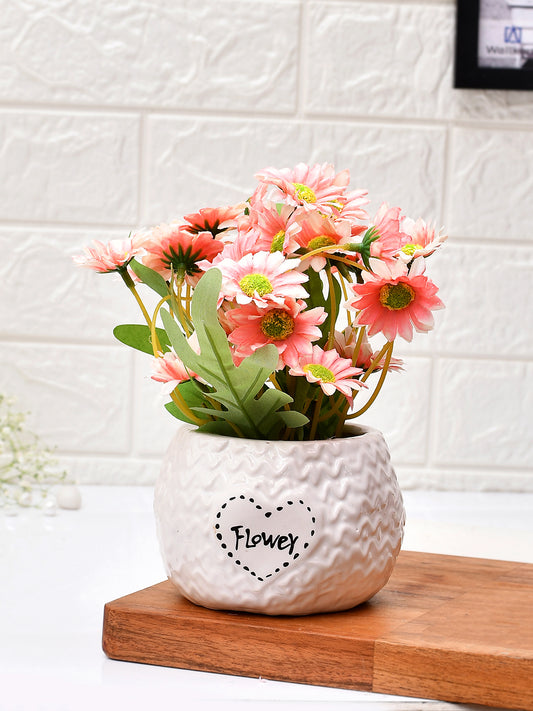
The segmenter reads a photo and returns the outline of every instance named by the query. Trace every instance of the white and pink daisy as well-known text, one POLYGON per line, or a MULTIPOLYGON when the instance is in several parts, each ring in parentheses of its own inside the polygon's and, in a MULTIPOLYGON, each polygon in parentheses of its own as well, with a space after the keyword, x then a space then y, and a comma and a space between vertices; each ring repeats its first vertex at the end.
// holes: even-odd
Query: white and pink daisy
POLYGON ((253 302, 262 308, 274 303, 282 305, 287 297, 295 299, 307 298, 308 294, 301 284, 308 280, 308 276, 296 270, 299 265, 299 259, 286 259, 282 253, 259 252, 255 254, 247 254, 236 262, 226 258, 215 265, 222 272, 222 284, 219 305, 223 299, 234 301, 241 305, 253 302))
POLYGON ((197 274, 201 271, 198 262, 206 260, 210 262, 222 251, 224 244, 219 240, 214 238, 210 232, 192 233, 176 223, 162 224, 153 228, 144 238, 143 245, 145 253, 141 259, 144 265, 158 272, 168 280, 172 271, 177 274, 192 276, 197 274))
POLYGON ((120 240, 111 240, 108 244, 94 239, 91 246, 83 247, 83 254, 77 255, 73 257, 74 263, 78 266, 85 267, 101 273, 107 273, 117 271, 125 270, 128 264, 140 251, 141 241, 136 235, 120 240))
POLYGON ((339 215, 342 219, 346 219, 352 221, 352 234, 358 234, 366 228, 364 225, 359 226, 354 220, 368 220, 369 216, 363 206, 369 204, 368 194, 368 190, 355 190, 347 193, 339 198, 339 215))
POLYGON ((351 360, 341 357, 335 349, 324 350, 315 344, 311 353, 300 357, 298 364, 290 369, 289 374, 297 376, 305 376, 308 382, 318 384, 326 395, 330 396, 334 394, 336 390, 342 393, 347 399, 351 405, 353 400, 352 391, 367 386, 356 379, 363 374, 363 370, 352 366, 351 360))
POLYGON ((398 257, 403 261, 407 263, 420 256, 427 257, 434 253, 447 238, 447 235, 442 234, 442 230, 436 232, 435 226, 431 224, 426 224, 420 217, 416 222, 409 218, 405 218, 403 228, 408 237, 408 242, 403 245, 398 253, 398 257))
MULTIPOLYGON (((373 351, 372 346, 364 329, 356 354, 355 350, 358 344, 359 336, 359 331, 358 327, 348 326, 341 332, 335 330, 334 346, 341 357, 348 358, 353 365, 367 371, 374 360, 378 356, 378 352, 373 351)), ((402 359, 391 357, 388 369, 398 371, 403 370, 403 363, 402 359)), ((374 370, 381 370, 385 362, 385 355, 374 368, 374 370)))
MULTIPOLYGON (((341 204, 341 199, 349 182, 349 170, 344 170, 337 174, 331 164, 316 164, 311 166, 301 163, 292 169, 286 168, 280 170, 270 167, 258 172, 255 177, 262 183, 266 183, 277 188, 271 197, 274 202, 282 202, 307 211, 319 210, 325 214, 338 214, 341 204)), ((261 196, 265 194, 264 186, 260 184, 259 189, 261 196)))
POLYGON ((265 345, 274 343, 279 353, 278 369, 286 365, 297 366, 300 357, 312 353, 312 343, 321 337, 320 324, 328 317, 322 306, 304 311, 305 303, 288 297, 282 306, 266 309, 260 308, 253 302, 226 313, 226 320, 234 326, 227 339, 235 345, 237 356, 245 357, 265 345))
POLYGON ((433 327, 434 321, 432 311, 443 307, 442 301, 436 296, 438 289, 424 274, 425 268, 424 258, 418 258, 412 264, 409 270, 406 265, 399 261, 389 264, 375 259, 371 259, 373 272, 363 272, 364 283, 350 285, 356 297, 348 305, 358 311, 356 319, 357 325, 367 325, 369 337, 381 331, 388 340, 393 341, 398 335, 410 342, 413 336, 413 327, 420 332, 427 332, 433 327))
POLYGON ((170 393, 179 384, 192 378, 197 377, 195 373, 187 369, 181 360, 176 354, 173 349, 164 354, 160 354, 152 359, 151 372, 151 379, 165 384, 165 392, 170 393))

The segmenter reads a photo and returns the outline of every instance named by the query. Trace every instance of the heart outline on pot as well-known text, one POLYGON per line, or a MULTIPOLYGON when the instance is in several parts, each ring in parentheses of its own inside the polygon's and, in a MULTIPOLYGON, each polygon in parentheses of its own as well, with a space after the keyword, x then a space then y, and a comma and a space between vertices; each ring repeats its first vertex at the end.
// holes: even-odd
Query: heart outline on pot
POLYGON ((230 560, 260 582, 265 582, 282 571, 308 551, 316 531, 316 519, 310 507, 300 498, 287 498, 277 506, 265 506, 258 503, 256 498, 241 494, 229 497, 220 507, 216 515, 216 522, 214 526, 215 535, 223 551, 230 560))

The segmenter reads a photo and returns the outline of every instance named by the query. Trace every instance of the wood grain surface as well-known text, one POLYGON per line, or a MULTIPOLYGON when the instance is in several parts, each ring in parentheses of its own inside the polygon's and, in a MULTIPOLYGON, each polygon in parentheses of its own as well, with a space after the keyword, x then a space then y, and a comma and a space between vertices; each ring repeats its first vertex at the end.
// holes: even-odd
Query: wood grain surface
POLYGON ((533 711, 533 565, 517 563, 402 551, 388 585, 370 601, 346 612, 298 617, 273 617, 251 614, 214 611, 194 605, 180 596, 169 580, 106 604, 104 612, 103 649, 113 659, 189 669, 468 703, 473 703, 533 711))

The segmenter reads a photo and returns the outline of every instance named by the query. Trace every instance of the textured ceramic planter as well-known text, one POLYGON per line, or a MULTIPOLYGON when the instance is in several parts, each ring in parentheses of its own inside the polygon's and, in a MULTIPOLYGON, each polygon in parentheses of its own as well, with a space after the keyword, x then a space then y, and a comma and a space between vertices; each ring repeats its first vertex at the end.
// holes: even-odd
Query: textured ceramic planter
POLYGON ((401 544, 405 514, 401 494, 382 433, 367 427, 349 427, 345 438, 311 442, 257 441, 203 434, 182 426, 171 443, 156 486, 154 505, 159 542, 169 577, 186 598, 204 607, 280 615, 297 615, 344 610, 368 600, 385 585, 393 569, 401 544))

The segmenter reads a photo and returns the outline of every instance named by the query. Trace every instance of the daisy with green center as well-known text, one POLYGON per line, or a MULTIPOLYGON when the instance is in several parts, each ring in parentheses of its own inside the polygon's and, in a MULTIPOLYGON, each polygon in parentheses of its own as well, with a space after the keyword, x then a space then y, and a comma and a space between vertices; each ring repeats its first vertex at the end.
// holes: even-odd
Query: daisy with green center
POLYGON ((305 211, 312 211, 317 210, 328 215, 338 214, 344 203, 344 194, 350 178, 349 171, 345 170, 337 174, 333 166, 329 164, 316 164, 312 166, 300 163, 293 169, 283 169, 267 168, 261 171, 255 176, 261 183, 259 190, 264 192, 264 183, 274 186, 271 198, 274 202, 282 202, 305 211))
POLYGON ((226 299, 242 305, 253 302, 262 308, 275 304, 283 305, 285 299, 289 297, 296 299, 309 297, 302 283, 308 280, 308 276, 296 270, 299 265, 299 259, 286 259, 282 253, 259 252, 254 254, 247 254, 238 261, 225 259, 216 264, 217 268, 222 272, 222 288, 220 294, 220 301, 226 299))
POLYGON ((146 235, 143 245, 145 252, 142 259, 144 265, 158 272, 168 280, 172 272, 182 278, 186 276, 197 276, 201 270, 198 264, 201 261, 211 262, 223 250, 223 243, 219 240, 214 238, 210 232, 203 232, 196 234, 191 233, 176 223, 162 224, 154 228, 146 235))
MULTIPOLYGON (((301 230, 295 235, 295 239, 300 247, 306 252, 314 252, 320 249, 350 243, 352 239, 350 222, 343 220, 333 220, 315 211, 300 222, 301 230)), ((302 259, 302 269, 307 269, 309 265, 317 272, 325 267, 327 252, 316 254, 308 260, 302 259)))
POLYGON ((256 220, 253 230, 256 237, 256 251, 280 252, 286 255, 292 253, 298 249, 298 244, 295 237, 301 228, 299 222, 294 219, 294 208, 288 205, 283 205, 278 209, 271 203, 267 201, 257 206, 255 214, 256 220))
POLYGON ((387 264, 378 260, 371 259, 373 272, 363 272, 364 283, 350 285, 356 297, 347 304, 357 311, 356 325, 368 325, 368 335, 372 336, 380 332, 384 334, 388 341, 393 341, 398 335, 410 342, 413 336, 413 327, 420 332, 426 332, 432 329, 434 322, 432 311, 443 307, 441 300, 436 296, 438 289, 424 274, 425 268, 424 258, 418 258, 412 264, 409 270, 406 265, 399 261, 392 264, 387 264))
POLYGON ((298 364, 290 369, 289 374, 296 376, 305 376, 308 382, 318 384, 326 396, 332 396, 337 390, 345 396, 351 405, 353 400, 352 392, 366 386, 357 379, 363 374, 363 370, 352 366, 351 360, 341 357, 335 349, 324 350, 315 344, 310 354, 300 357, 298 364))
POLYGON ((304 311, 306 305, 303 301, 287 298, 282 305, 267 309, 258 307, 256 303, 250 303, 226 313, 227 322, 234 326, 227 339, 236 346, 236 355, 243 357, 249 355, 266 344, 274 344, 280 353, 278 368, 282 368, 286 365, 297 366, 300 357, 311 353, 312 343, 321 337, 320 325, 325 320, 327 315, 322 306, 304 311))
POLYGON ((447 239, 447 235, 443 234, 441 229, 437 234, 434 225, 426 224, 420 217, 416 222, 409 218, 405 218, 403 228, 407 235, 407 242, 403 244, 397 255, 403 262, 408 263, 420 256, 427 257, 434 253, 441 245, 447 239))

